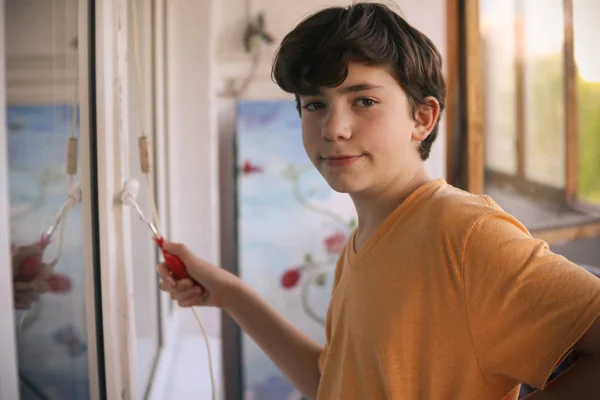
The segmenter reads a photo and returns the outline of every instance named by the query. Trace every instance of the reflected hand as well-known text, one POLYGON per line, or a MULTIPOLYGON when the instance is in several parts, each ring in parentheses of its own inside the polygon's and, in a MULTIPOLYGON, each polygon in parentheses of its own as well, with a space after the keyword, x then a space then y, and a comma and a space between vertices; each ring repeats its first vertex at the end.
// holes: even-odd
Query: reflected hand
POLYGON ((37 301, 40 295, 48 290, 48 286, 46 281, 52 274, 52 268, 42 262, 43 249, 38 243, 23 246, 13 247, 12 256, 12 265, 14 289, 14 301, 16 309, 25 310, 30 308, 33 302, 37 301))
POLYGON ((52 265, 42 262, 43 248, 39 243, 21 246, 12 246, 12 264, 13 278, 14 298, 15 308, 21 310, 28 310, 34 302, 39 300, 41 294, 49 291, 54 292, 65 292, 70 290, 71 286, 71 282, 69 278, 63 275, 55 274, 52 265))

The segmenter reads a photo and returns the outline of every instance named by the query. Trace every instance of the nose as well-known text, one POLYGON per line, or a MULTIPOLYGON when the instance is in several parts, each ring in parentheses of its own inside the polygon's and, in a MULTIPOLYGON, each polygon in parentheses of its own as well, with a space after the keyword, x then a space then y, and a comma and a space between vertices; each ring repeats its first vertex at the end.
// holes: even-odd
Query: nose
POLYGON ((351 126, 349 118, 344 112, 345 111, 331 107, 328 112, 324 117, 321 133, 322 138, 329 141, 344 140, 348 140, 351 136, 351 126))

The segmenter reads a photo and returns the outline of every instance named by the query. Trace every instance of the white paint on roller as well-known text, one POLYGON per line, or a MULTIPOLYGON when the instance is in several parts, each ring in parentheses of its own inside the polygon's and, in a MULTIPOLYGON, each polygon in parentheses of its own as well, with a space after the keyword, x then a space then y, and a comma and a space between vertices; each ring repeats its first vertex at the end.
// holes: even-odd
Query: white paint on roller
POLYGON ((139 192, 140 186, 140 182, 135 179, 129 179, 124 182, 122 191, 121 192, 121 202, 126 205, 132 205, 137 198, 139 192))

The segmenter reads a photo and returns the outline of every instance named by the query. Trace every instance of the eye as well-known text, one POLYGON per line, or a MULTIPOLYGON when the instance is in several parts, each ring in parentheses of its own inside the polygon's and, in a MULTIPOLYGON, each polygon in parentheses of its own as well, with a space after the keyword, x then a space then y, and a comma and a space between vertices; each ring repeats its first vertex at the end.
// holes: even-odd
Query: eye
POLYGON ((373 106, 378 103, 374 100, 369 98, 360 98, 354 103, 356 104, 360 106, 360 107, 367 108, 373 107, 373 106))
POLYGON ((302 106, 302 108, 308 111, 315 111, 318 109, 324 108, 325 106, 325 104, 321 102, 315 101, 311 102, 308 102, 302 106))

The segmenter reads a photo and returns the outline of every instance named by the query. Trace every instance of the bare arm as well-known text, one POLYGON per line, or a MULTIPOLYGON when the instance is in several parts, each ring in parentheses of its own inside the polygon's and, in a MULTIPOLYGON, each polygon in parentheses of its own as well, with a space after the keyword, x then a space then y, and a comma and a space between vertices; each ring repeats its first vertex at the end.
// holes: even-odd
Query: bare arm
POLYGON ((171 293, 171 297, 183 307, 198 306, 214 306, 224 309, 246 333, 250 336, 300 392, 312 399, 316 398, 320 377, 318 359, 323 349, 322 347, 282 317, 254 291, 236 276, 221 268, 216 267, 192 254, 184 245, 164 242, 164 249, 180 257, 186 266, 186 270, 192 279, 183 279, 176 282, 169 273, 166 264, 158 265, 158 272, 162 280, 161 289, 171 293))
POLYGON ((323 349, 322 347, 287 321, 265 302, 259 295, 246 285, 240 282, 229 303, 224 309, 236 322, 258 345, 264 351, 295 387, 305 395, 312 399, 316 398, 320 377, 320 372, 318 366, 318 358, 323 349))
POLYGON ((598 399, 600 392, 600 359, 594 355, 589 355, 578 361, 570 368, 554 380, 542 391, 536 391, 525 397, 524 400, 543 400, 594 399, 598 399))
POLYGON ((599 317, 577 344, 574 349, 584 355, 584 358, 578 361, 570 368, 551 382, 543 391, 536 391, 525 397, 526 400, 540 400, 597 399, 600 397, 600 319, 599 317))

